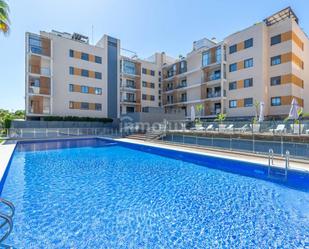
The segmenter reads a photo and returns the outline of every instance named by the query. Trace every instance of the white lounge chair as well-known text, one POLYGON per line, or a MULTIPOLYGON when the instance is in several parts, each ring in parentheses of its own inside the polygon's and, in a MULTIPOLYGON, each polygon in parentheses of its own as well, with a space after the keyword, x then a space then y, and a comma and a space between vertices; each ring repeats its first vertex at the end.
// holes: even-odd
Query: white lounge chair
POLYGON ((268 131, 275 133, 285 133, 286 131, 285 124, 279 124, 276 129, 271 129, 268 131))
POLYGON ((239 128, 234 128, 235 131, 240 132, 244 132, 248 130, 249 128, 248 124, 245 124, 245 125, 239 128))
POLYGON ((225 131, 233 131, 234 127, 233 123, 232 125, 231 123, 226 129, 225 127, 225 131))
POLYGON ((208 131, 212 131, 214 129, 213 124, 210 124, 210 126, 209 124, 205 130, 208 131))
POLYGON ((190 129, 190 130, 201 131, 205 130, 205 127, 201 126, 196 126, 191 128, 190 129))
POLYGON ((304 132, 307 134, 309 134, 309 129, 308 129, 304 132))

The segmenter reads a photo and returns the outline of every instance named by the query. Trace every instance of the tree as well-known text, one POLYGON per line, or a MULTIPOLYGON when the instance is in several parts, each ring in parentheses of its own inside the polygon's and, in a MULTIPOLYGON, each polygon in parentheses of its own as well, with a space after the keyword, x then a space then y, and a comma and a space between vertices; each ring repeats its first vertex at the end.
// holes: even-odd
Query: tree
POLYGON ((10 128, 11 124, 11 121, 15 119, 23 119, 25 118, 24 111, 22 110, 18 110, 15 112, 11 112, 7 110, 1 109, 0 110, 0 128, 10 128))
POLYGON ((3 0, 0 0, 0 32, 4 33, 6 36, 9 32, 10 28, 9 11, 9 7, 7 3, 3 0))
POLYGON ((199 116, 198 121, 198 123, 201 123, 201 120, 202 112, 204 108, 203 104, 198 104, 195 106, 196 112, 197 112, 199 116))

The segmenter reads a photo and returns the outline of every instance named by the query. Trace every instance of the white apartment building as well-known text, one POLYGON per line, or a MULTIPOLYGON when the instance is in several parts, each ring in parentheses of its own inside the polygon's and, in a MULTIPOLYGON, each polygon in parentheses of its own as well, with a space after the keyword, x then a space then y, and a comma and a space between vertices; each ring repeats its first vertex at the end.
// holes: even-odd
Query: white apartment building
POLYGON ((191 106, 203 105, 203 110, 199 115, 205 118, 213 118, 219 113, 225 113, 229 117, 251 117, 255 115, 255 103, 263 102, 265 115, 270 117, 287 115, 293 98, 297 100, 299 105, 304 107, 305 112, 309 112, 309 73, 308 62, 309 40, 298 24, 298 19, 290 7, 279 12, 252 26, 228 36, 219 43, 213 40, 203 39, 194 43, 192 51, 184 58, 174 63, 163 67, 163 105, 167 112, 185 110, 187 115, 190 116, 191 106))
POLYGON ((150 107, 163 108, 167 112, 183 112, 190 117, 191 106, 203 105, 200 117, 213 118, 219 113, 226 113, 228 117, 251 117, 255 115, 254 103, 263 102, 265 107, 264 114, 270 117, 287 115, 293 98, 297 99, 299 105, 304 107, 305 112, 309 112, 309 56, 309 39, 298 24, 298 19, 291 8, 287 8, 255 24, 228 36, 219 42, 205 38, 193 43, 193 49, 185 57, 177 59, 169 57, 164 53, 157 53, 146 59, 141 59, 136 56, 124 56, 118 39, 106 35, 95 45, 89 44, 88 38, 76 33, 72 34, 56 32, 42 32, 38 35, 26 33, 26 78, 25 82, 26 102, 26 114, 29 119, 37 119, 46 116, 67 116, 119 118, 121 115, 133 112, 147 112, 150 107))

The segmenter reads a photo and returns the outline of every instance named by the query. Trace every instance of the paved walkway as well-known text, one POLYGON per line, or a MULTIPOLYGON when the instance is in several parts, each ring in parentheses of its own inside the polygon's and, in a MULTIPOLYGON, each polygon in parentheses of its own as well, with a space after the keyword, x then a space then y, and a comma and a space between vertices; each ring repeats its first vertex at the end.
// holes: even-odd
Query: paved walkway
POLYGON ((16 143, 11 143, 13 144, 0 144, 0 180, 1 180, 5 172, 5 170, 9 162, 16 145, 16 143))
MULTIPOLYGON (((119 139, 114 139, 120 141, 139 144, 152 146, 162 148, 172 149, 177 151, 192 152, 204 155, 213 156, 230 159, 248 162, 256 163, 268 166, 268 157, 264 155, 258 155, 247 153, 232 151, 224 151, 216 149, 203 148, 187 145, 179 145, 162 143, 158 143, 138 140, 123 138, 119 139)), ((290 168, 309 172, 309 161, 303 160, 296 160, 290 159, 290 168)), ((278 157, 274 157, 274 165, 280 167, 285 167, 285 159, 278 157)))

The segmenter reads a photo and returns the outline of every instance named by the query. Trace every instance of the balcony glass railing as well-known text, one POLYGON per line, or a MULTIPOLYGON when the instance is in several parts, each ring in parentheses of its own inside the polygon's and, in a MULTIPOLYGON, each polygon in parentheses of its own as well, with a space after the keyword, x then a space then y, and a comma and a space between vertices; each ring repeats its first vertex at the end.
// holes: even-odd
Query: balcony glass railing
POLYGON ((177 89, 187 87, 187 84, 185 83, 186 84, 182 83, 180 84, 176 87, 177 89))
POLYGON ((135 99, 125 98, 124 97, 123 102, 137 103, 136 102, 136 100, 135 99))
POLYGON ((29 67, 29 72, 35 74, 43 75, 44 76, 48 76, 49 78, 50 74, 50 68, 42 67, 31 65, 29 67))
POLYGON ((136 85, 132 85, 126 84, 122 86, 126 88, 136 89, 136 85))
POLYGON ((208 81, 219 80, 221 77, 221 73, 217 73, 219 74, 213 74, 208 77, 208 81))
POLYGON ((213 92, 207 93, 207 98, 212 98, 221 97, 221 91, 217 91, 219 92, 213 92))

